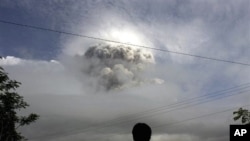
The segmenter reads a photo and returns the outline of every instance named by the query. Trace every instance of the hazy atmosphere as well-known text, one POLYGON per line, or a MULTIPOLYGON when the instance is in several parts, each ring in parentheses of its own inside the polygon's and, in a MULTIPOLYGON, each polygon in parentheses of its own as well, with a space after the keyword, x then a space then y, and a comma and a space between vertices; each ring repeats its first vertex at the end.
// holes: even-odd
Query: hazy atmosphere
POLYGON ((35 123, 18 129, 31 141, 119 141, 133 141, 131 133, 133 126, 138 122, 144 122, 152 127, 152 141, 229 141, 229 125, 239 123, 233 120, 233 112, 241 107, 250 108, 250 74, 250 0, 244 0, 106 0, 0 0, 0 57, 0 64, 8 73, 11 78, 23 83, 17 90, 30 105, 27 109, 19 111, 20 116, 32 112, 39 113, 40 117, 35 123))

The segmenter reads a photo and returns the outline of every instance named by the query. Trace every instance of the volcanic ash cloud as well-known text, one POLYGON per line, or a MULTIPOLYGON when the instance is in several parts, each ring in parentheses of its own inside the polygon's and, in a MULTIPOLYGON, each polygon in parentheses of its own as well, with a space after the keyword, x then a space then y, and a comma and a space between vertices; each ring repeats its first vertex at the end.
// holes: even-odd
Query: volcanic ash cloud
POLYGON ((121 45, 113 46, 115 45, 110 45, 104 44, 106 45, 99 45, 88 48, 84 55, 78 56, 81 60, 85 62, 83 67, 81 71, 89 77, 95 78, 95 82, 98 89, 103 88, 106 90, 121 89, 125 88, 138 86, 146 83, 151 84, 160 84, 164 82, 163 80, 157 78, 153 78, 149 76, 146 79, 146 75, 143 75, 146 69, 155 63, 154 57, 152 53, 140 49, 132 48, 128 46, 121 45))

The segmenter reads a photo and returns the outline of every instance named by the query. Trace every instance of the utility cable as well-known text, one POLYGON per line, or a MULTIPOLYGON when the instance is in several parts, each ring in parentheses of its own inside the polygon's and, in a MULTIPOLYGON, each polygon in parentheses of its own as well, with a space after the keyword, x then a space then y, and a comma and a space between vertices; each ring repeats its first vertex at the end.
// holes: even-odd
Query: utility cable
POLYGON ((146 115, 134 118, 124 121, 117 123, 107 125, 102 127, 103 126, 95 128, 98 129, 98 130, 106 128, 112 126, 119 124, 123 124, 123 125, 133 121, 145 118, 147 118, 155 116, 159 116, 159 114, 163 114, 163 113, 165 114, 171 112, 173 112, 179 110, 185 109, 196 106, 202 104, 207 103, 212 101, 217 100, 224 98, 226 98, 232 96, 243 94, 250 91, 250 89, 248 90, 241 91, 235 94, 232 94, 218 97, 215 99, 209 99, 204 101, 183 105, 178 106, 171 109, 169 109, 162 111, 158 111, 158 112, 153 114, 151 113, 148 115, 146 115))
MULTIPOLYGON (((168 111, 164 111, 166 112, 164 113, 174 111, 178 110, 183 109, 194 106, 205 103, 211 101, 216 100, 218 99, 208 99, 210 100, 199 102, 194 104, 188 105, 184 105, 180 107, 175 108, 177 109, 172 109, 168 111)), ((68 136, 76 134, 85 133, 91 130, 87 130, 91 128, 92 127, 88 128, 90 127, 86 128, 83 130, 76 130, 78 131, 72 130, 65 135, 63 136, 68 136)), ((109 126, 111 126, 112 125, 108 125, 108 126, 94 127, 94 130, 99 130, 109 126)), ((47 135, 46 138, 49 137, 49 138, 52 137, 52 138, 57 137, 57 134, 52 134, 54 135, 47 135)), ((219 97, 220 99, 223 98, 231 96, 236 95, 236 94, 232 94, 224 96, 219 97)), ((246 91, 241 91, 238 93, 237 94, 242 94, 242 93, 250 91, 250 90, 244 90, 246 91)), ((42 138, 40 137, 35 137, 38 138, 42 138)), ((246 89, 245 87, 244 89, 246 89)), ((137 119, 139 119, 138 117, 137 119)), ((126 122, 128 122, 127 120, 126 122)), ((123 121, 122 123, 124 123, 123 121)))
MULTIPOLYGON (((229 109, 228 109, 221 111, 211 113, 195 117, 187 119, 182 120, 180 121, 169 123, 156 126, 151 127, 155 129, 157 128, 160 128, 168 126, 169 128, 169 126, 173 126, 184 122, 197 119, 206 117, 222 113, 234 110, 237 108, 231 108, 229 109)), ((250 106, 248 103, 247 105, 239 106, 241 107, 244 108, 242 107, 246 107, 250 106)))
POLYGON ((118 41, 101 38, 91 36, 80 34, 63 31, 52 29, 36 26, 26 24, 22 24, 14 22, 4 20, 0 19, 0 23, 8 24, 18 26, 40 30, 51 32, 53 32, 67 35, 80 37, 90 39, 96 40, 109 42, 114 43, 121 44, 138 47, 147 49, 159 51, 163 52, 167 52, 180 55, 192 57, 203 59, 216 61, 235 64, 246 66, 250 66, 250 64, 249 63, 245 63, 233 61, 217 58, 215 58, 204 56, 192 54, 182 52, 172 51, 167 49, 155 48, 147 46, 140 45, 129 43, 122 42, 118 41))

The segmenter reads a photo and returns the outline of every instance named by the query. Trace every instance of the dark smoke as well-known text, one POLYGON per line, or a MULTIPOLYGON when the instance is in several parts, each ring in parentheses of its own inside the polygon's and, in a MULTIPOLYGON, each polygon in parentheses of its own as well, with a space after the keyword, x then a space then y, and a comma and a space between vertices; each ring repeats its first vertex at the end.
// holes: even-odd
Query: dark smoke
POLYGON ((147 83, 163 83, 163 80, 155 78, 145 78, 145 75, 142 75, 144 71, 155 63, 153 53, 144 50, 133 48, 128 46, 120 45, 115 46, 113 45, 98 45, 88 48, 84 55, 79 57, 85 62, 82 68, 82 72, 90 77, 97 79, 96 83, 98 88, 103 88, 106 90, 121 89, 125 88, 138 86, 147 83))

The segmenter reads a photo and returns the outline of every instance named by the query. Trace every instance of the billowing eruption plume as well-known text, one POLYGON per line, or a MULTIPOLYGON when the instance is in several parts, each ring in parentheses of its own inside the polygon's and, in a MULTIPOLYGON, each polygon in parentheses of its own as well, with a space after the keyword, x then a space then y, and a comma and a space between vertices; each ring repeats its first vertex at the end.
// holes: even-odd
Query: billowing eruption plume
POLYGON ((163 83, 163 80, 158 79, 154 78, 145 78, 142 72, 151 65, 155 63, 153 53, 138 49, 132 48, 128 46, 120 45, 115 46, 111 45, 104 44, 106 45, 99 45, 88 48, 84 55, 79 57, 83 58, 83 60, 87 62, 82 69, 82 72, 93 78, 97 78, 97 86, 103 88, 107 90, 127 88, 128 87, 137 86, 146 83, 163 83))

